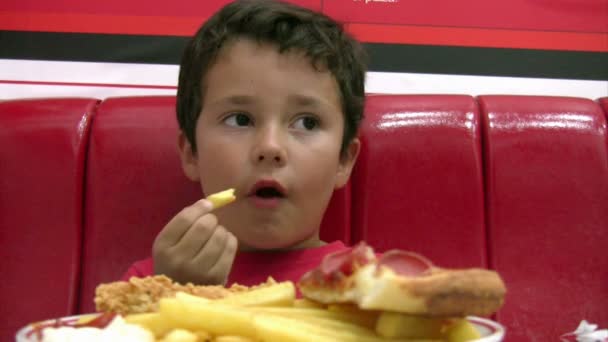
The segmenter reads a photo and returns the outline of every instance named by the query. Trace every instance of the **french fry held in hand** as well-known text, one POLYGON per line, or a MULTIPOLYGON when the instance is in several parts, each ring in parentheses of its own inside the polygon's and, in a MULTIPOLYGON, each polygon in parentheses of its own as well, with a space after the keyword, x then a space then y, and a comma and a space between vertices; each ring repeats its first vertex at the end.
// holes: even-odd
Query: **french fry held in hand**
POLYGON ((210 201, 213 205, 213 209, 217 209, 230 203, 236 200, 236 196, 234 195, 235 189, 231 188, 217 193, 212 194, 206 197, 206 199, 210 201))

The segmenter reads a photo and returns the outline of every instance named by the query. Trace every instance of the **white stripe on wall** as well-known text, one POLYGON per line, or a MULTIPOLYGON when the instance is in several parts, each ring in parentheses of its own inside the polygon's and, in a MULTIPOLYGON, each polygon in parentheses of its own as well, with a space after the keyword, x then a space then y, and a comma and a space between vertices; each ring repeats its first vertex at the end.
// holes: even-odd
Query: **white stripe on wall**
POLYGON ((458 94, 481 95, 498 94, 568 96, 581 97, 593 99, 608 96, 608 81, 598 81, 512 77, 456 75, 397 73, 369 72, 366 86, 366 93, 389 93, 458 94))
POLYGON ((176 90, 140 88, 120 88, 110 87, 88 86, 65 86, 43 85, 4 84, 0 83, 0 100, 5 100, 25 98, 71 97, 87 97, 100 99, 104 99, 110 97, 135 96, 160 95, 176 95, 176 90))
POLYGON ((116 63, 75 62, 40 61, 0 59, 0 80, 51 82, 121 84, 132 84, 166 86, 176 86, 177 78, 179 67, 175 65, 116 63))
MULTIPOLYGON (((162 65, 115 63, 65 62, 19 60, 0 59, 0 99, 43 97, 84 96, 101 98, 116 96, 149 95, 174 95, 177 82, 178 65, 162 65)), ((608 96, 608 81, 598 81, 512 77, 402 73, 369 72, 365 89, 369 93, 413 94, 459 94, 480 95, 495 94, 571 96, 595 99, 608 96)))

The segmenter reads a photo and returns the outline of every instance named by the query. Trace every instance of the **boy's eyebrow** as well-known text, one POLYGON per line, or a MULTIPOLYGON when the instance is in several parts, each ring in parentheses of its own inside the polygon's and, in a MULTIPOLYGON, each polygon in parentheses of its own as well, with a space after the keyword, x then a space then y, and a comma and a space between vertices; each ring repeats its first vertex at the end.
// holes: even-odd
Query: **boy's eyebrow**
POLYGON ((217 101, 215 101, 215 104, 225 104, 244 105, 250 104, 254 102, 256 102, 255 101, 254 97, 245 95, 235 95, 227 97, 221 99, 217 101))
POLYGON ((288 101, 302 107, 322 107, 327 105, 327 103, 321 99, 319 99, 315 97, 303 95, 291 95, 288 97, 288 101))
MULTIPOLYGON (((297 94, 299 95, 288 95, 288 102, 302 107, 313 107, 315 108, 329 105, 321 99, 311 96, 303 95, 297 94)), ((210 104, 215 105, 223 105, 227 104, 234 105, 248 105, 256 102, 255 96, 243 95, 233 95, 217 100, 210 104)))

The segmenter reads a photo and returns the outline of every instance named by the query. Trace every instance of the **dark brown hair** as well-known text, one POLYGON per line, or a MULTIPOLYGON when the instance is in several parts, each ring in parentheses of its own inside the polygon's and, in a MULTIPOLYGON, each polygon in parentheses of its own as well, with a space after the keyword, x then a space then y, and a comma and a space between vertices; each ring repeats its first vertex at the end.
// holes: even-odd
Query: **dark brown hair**
POLYGON ((230 3, 214 14, 198 31, 186 46, 181 62, 177 95, 177 117, 180 127, 194 150, 196 150, 195 127, 203 105, 203 80, 215 61, 220 50, 226 43, 237 38, 247 38, 276 45, 280 54, 290 50, 304 52, 317 70, 325 68, 331 72, 339 87, 342 109, 345 123, 342 145, 342 153, 355 136, 363 116, 366 57, 360 44, 344 31, 341 25, 327 16, 298 6, 282 2, 269 0, 247 0, 230 3))

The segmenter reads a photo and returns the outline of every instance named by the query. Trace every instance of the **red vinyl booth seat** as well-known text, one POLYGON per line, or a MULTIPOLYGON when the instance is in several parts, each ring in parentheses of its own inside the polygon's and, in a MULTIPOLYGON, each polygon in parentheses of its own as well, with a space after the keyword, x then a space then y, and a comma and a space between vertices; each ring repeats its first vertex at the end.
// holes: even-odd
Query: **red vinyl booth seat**
POLYGON ((177 126, 174 114, 175 102, 174 97, 161 97, 139 98, 110 98, 100 104, 93 122, 87 162, 86 189, 84 207, 84 241, 81 296, 79 312, 94 312, 94 290, 98 283, 118 280, 132 262, 150 256, 153 238, 175 213, 201 196, 199 188, 187 180, 182 174, 177 153, 177 126))
MULTIPOLYGON (((424 254, 441 266, 495 268, 505 280, 508 290, 506 302, 495 318, 507 327, 507 341, 557 341, 561 334, 574 330, 582 318, 608 329, 608 168, 607 128, 608 98, 595 101, 579 98, 523 96, 409 95, 369 95, 361 130, 362 150, 348 187, 334 193, 320 231, 325 240, 339 239, 351 245, 363 239, 380 251, 399 247, 424 254)), ((177 153, 177 132, 174 97, 148 96, 105 99, 57 99, 0 101, 0 234, 2 245, 0 268, 8 277, 0 286, 0 340, 10 340, 18 327, 35 320, 93 311, 94 288, 100 283, 117 280, 132 262, 149 256, 153 238, 174 214, 203 195, 198 184, 188 181, 181 171, 177 153)))
POLYGON ((571 98, 504 96, 481 96, 480 102, 484 116, 486 183, 489 243, 491 254, 491 264, 504 278, 509 290, 509 297, 498 316, 499 320, 509 322, 511 328, 509 340, 526 341, 543 341, 554 340, 568 327, 575 328, 579 320, 586 319, 608 328, 608 172, 606 121, 603 111, 592 100, 571 98))
POLYGON ((358 240, 365 240, 380 251, 396 248, 418 251, 438 263, 447 267, 486 266, 486 258, 484 224, 483 181, 479 123, 479 114, 475 100, 470 96, 443 96, 433 95, 405 96, 401 95, 385 96, 368 97, 365 122, 361 130, 362 148, 353 178, 353 236, 358 240))
POLYGON ((77 308, 81 249, 84 163, 92 114, 98 99, 68 99, 36 100, 20 100, 0 102, 0 268, 3 278, 0 282, 0 341, 11 341, 16 329, 25 323, 48 318, 73 314, 77 308))

